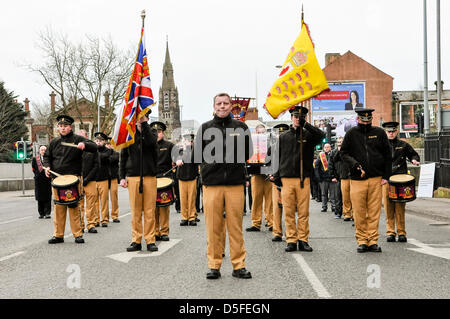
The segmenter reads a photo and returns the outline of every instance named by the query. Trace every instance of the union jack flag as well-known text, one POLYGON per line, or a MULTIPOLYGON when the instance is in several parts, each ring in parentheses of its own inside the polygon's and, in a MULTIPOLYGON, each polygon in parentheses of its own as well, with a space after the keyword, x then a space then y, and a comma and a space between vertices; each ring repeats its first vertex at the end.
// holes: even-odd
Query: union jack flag
POLYGON ((135 125, 137 120, 147 113, 147 112, 154 104, 153 94, 151 89, 151 85, 149 69, 145 44, 144 27, 141 31, 141 36, 134 69, 131 75, 123 103, 118 113, 114 129, 113 137, 111 141, 112 146, 117 150, 127 147, 135 142, 135 125))

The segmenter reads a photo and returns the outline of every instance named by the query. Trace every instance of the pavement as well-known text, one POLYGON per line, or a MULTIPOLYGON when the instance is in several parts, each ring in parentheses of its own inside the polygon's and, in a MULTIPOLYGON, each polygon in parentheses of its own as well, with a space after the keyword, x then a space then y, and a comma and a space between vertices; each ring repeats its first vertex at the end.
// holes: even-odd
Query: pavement
POLYGON ((406 204, 406 213, 409 213, 420 216, 428 217, 437 221, 450 222, 450 198, 417 198, 415 200, 406 204))
MULTIPOLYGON (((424 215, 406 214, 408 243, 386 242, 385 214, 382 212, 379 226, 381 253, 357 254, 356 249, 355 232, 351 222, 336 219, 331 211, 321 213, 321 203, 310 201, 310 233, 309 242, 315 252, 285 252, 286 242, 271 242, 272 233, 263 225, 260 232, 244 232, 247 268, 254 277, 250 280, 237 279, 231 276, 232 268, 227 240, 224 260, 221 269, 222 277, 215 281, 207 280, 206 235, 204 215, 199 213, 200 223, 195 227, 179 227, 180 217, 171 205, 170 220, 170 242, 157 242, 159 249, 158 253, 144 251, 137 253, 126 253, 131 237, 131 217, 127 190, 119 188, 120 223, 110 223, 108 228, 99 227, 98 234, 84 234, 85 244, 75 244, 67 219, 65 243, 51 246, 47 242, 53 232, 53 221, 49 219, 38 219, 35 200, 32 192, 16 192, 0 193, 0 298, 38 298, 101 299, 105 298, 158 299, 223 299, 253 299, 258 302, 263 299, 345 299, 450 298, 450 275, 448 271, 450 260, 450 226, 424 215)), ((406 207, 420 212, 436 203, 435 209, 448 212, 448 201, 427 199, 424 204, 420 199, 409 203, 406 207)), ((251 217, 249 211, 243 218, 243 229, 251 225, 251 217)))

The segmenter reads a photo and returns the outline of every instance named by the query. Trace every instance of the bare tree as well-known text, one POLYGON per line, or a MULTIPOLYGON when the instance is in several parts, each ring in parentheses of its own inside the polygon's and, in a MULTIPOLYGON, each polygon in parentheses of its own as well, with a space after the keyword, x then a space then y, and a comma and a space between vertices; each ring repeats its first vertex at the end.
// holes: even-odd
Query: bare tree
MULTIPOLYGON (((38 47, 41 51, 44 61, 41 65, 27 65, 28 70, 39 73, 46 84, 54 91, 58 98, 56 107, 57 111, 68 111, 68 107, 82 123, 82 112, 79 101, 83 98, 89 101, 89 115, 94 119, 94 123, 98 128, 97 117, 97 112, 99 105, 101 109, 101 117, 100 130, 109 133, 114 125, 115 117, 114 110, 117 105, 122 103, 127 86, 127 82, 132 69, 134 55, 131 50, 124 51, 119 49, 110 37, 103 39, 92 36, 87 36, 84 42, 72 43, 66 35, 56 33, 49 28, 39 34, 38 47), (109 107, 105 106, 104 101, 105 92, 109 95, 109 107)), ((51 113, 51 121, 55 115, 51 113)))

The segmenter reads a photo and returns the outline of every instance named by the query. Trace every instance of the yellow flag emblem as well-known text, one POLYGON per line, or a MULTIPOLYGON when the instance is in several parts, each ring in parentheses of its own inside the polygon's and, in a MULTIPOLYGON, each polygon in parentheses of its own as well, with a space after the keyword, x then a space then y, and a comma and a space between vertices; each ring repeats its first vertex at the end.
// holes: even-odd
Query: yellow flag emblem
POLYGON ((278 78, 275 82, 268 94, 264 107, 273 118, 277 118, 282 113, 291 107, 319 94, 323 91, 329 89, 327 81, 324 74, 317 61, 314 51, 314 46, 310 37, 307 25, 302 20, 302 26, 300 34, 294 43, 282 68, 278 78))

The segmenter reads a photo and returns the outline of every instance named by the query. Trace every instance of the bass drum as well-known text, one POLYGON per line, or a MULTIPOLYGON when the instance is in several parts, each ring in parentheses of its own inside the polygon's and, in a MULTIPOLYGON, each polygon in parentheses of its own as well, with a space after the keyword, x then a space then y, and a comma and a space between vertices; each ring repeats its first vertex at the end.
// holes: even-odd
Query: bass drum
POLYGON ((66 205, 72 208, 77 207, 78 203, 81 198, 80 184, 80 180, 77 176, 73 175, 62 175, 55 178, 51 183, 55 190, 54 194, 55 196, 54 203, 61 205, 66 205))
POLYGON ((415 182, 415 177, 411 175, 407 174, 398 174, 390 177, 389 182, 389 200, 393 202, 408 202, 412 201, 416 199, 415 182))
POLYGON ((157 178, 157 191, 156 206, 158 207, 162 207, 169 206, 174 203, 174 195, 173 186, 174 182, 171 178, 165 177, 159 177, 161 178, 157 178))

